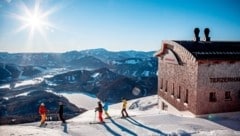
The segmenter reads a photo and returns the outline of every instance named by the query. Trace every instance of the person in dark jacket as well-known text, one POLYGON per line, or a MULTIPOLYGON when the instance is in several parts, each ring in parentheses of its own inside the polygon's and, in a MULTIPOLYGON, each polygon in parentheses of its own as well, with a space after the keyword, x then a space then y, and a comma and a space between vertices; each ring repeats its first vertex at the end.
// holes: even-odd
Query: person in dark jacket
POLYGON ((61 123, 66 123, 64 118, 63 117, 63 106, 62 102, 59 102, 59 108, 58 113, 59 119, 63 122, 61 123))
POLYGON ((95 112, 98 111, 99 115, 98 113, 98 116, 100 123, 104 123, 102 115, 103 109, 103 107, 100 101, 98 103, 98 107, 96 107, 95 112))

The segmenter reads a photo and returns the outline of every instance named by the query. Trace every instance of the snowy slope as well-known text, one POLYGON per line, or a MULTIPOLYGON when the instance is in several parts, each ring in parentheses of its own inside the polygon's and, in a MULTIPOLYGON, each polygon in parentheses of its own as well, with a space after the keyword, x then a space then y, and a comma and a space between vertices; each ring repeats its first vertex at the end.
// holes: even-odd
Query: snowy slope
MULTIPOLYGON (((98 124, 90 125, 89 122, 97 121, 97 117, 95 117, 95 113, 93 109, 86 112, 74 118, 67 120, 67 124, 61 127, 61 122, 57 121, 53 122, 48 122, 48 126, 45 128, 38 128, 39 122, 16 125, 6 126, 0 126, 0 135, 7 136, 21 135, 44 136, 63 136, 67 135, 78 136, 110 136, 114 135, 118 136, 127 136, 132 135, 147 136, 164 135, 181 136, 179 135, 187 136, 191 135, 196 136, 240 136, 240 117, 239 113, 231 114, 233 116, 228 116, 222 117, 215 115, 211 116, 211 121, 203 118, 193 118, 176 116, 165 112, 160 112, 156 104, 158 99, 156 95, 147 97, 130 101, 127 102, 129 106, 133 103, 132 109, 127 111, 132 117, 124 119, 119 118, 121 114, 120 113, 121 103, 110 106, 109 113, 112 117, 112 119, 105 119, 106 124, 98 124)), ((88 101, 92 102, 92 96, 89 100, 85 95, 83 99, 79 98, 80 96, 79 94, 78 97, 68 96, 73 103, 75 99, 80 100, 75 104, 80 104, 79 101, 83 103, 88 103, 88 101)), ((93 107, 95 105, 90 105, 93 107)))
MULTIPOLYGON (((18 125, 14 126, 16 125, 8 126, 0 126, 0 134, 3 136, 21 136, 19 135, 25 136, 29 135, 36 136, 67 136, 69 135, 65 133, 58 129, 41 128, 34 126, 30 126, 30 124, 28 125, 18 125)), ((33 124, 31 125, 37 125, 35 124, 37 123, 33 124)))
POLYGON ((98 103, 98 99, 95 98, 87 95, 85 95, 82 93, 61 93, 62 96, 66 97, 69 101, 77 106, 77 107, 87 109, 87 110, 94 109, 96 106, 97 101, 98 103))

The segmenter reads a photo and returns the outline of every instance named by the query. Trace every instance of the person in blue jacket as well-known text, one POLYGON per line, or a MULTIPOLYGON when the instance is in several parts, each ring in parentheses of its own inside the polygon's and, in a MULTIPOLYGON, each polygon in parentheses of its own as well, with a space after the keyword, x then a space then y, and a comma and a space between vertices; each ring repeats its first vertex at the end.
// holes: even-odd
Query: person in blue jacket
POLYGON ((104 99, 104 104, 103 108, 106 116, 106 118, 111 118, 109 114, 108 115, 108 110, 109 104, 106 99, 105 101, 104 99))

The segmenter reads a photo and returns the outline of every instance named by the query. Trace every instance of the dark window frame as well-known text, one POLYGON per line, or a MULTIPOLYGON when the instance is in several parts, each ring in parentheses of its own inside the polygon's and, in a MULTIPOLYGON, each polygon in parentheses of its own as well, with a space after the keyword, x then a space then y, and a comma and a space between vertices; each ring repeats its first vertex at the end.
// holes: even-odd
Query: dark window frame
POLYGON ((172 91, 171 95, 174 96, 174 90, 175 92, 174 87, 174 82, 172 85, 172 91))
POLYGON ((189 94, 188 96, 189 91, 190 90, 186 89, 185 99, 185 103, 188 103, 188 98, 189 94))
POLYGON ((161 80, 160 83, 160 89, 163 89, 163 78, 159 79, 161 80))
POLYGON ((238 97, 240 100, 240 89, 238 92, 238 97))
POLYGON ((228 100, 232 100, 231 93, 230 91, 225 91, 225 100, 230 101, 228 100))
POLYGON ((217 101, 216 92, 210 92, 209 95, 209 102, 216 102, 217 101))
POLYGON ((165 92, 168 92, 168 81, 166 79, 165 84, 165 92))
POLYGON ((181 99, 181 86, 179 86, 178 90, 177 99, 181 99))

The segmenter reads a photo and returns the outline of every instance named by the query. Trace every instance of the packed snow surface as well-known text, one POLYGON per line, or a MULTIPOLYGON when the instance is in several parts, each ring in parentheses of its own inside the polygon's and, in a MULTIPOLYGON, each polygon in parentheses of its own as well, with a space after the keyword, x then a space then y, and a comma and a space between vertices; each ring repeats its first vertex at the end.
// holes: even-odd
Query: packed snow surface
POLYGON ((94 122, 98 121, 98 117, 94 109, 97 105, 97 99, 86 95, 80 94, 64 94, 64 96, 79 107, 81 107, 89 102, 89 105, 84 106, 90 110, 78 116, 71 119, 67 120, 67 124, 61 125, 61 121, 49 121, 46 128, 42 128, 38 127, 39 122, 30 123, 14 125, 6 125, 0 126, 0 135, 3 136, 49 136, 162 136, 209 136, 240 136, 240 113, 229 113, 224 116, 216 115, 211 115, 207 118, 198 118, 181 116, 177 116, 171 113, 167 112, 160 111, 157 104, 158 98, 156 95, 128 101, 128 107, 132 108, 127 110, 130 116, 129 118, 120 118, 121 114, 121 103, 112 105, 110 105, 109 109, 109 113, 112 118, 103 120, 107 123, 101 124, 89 124, 90 122, 94 122))

